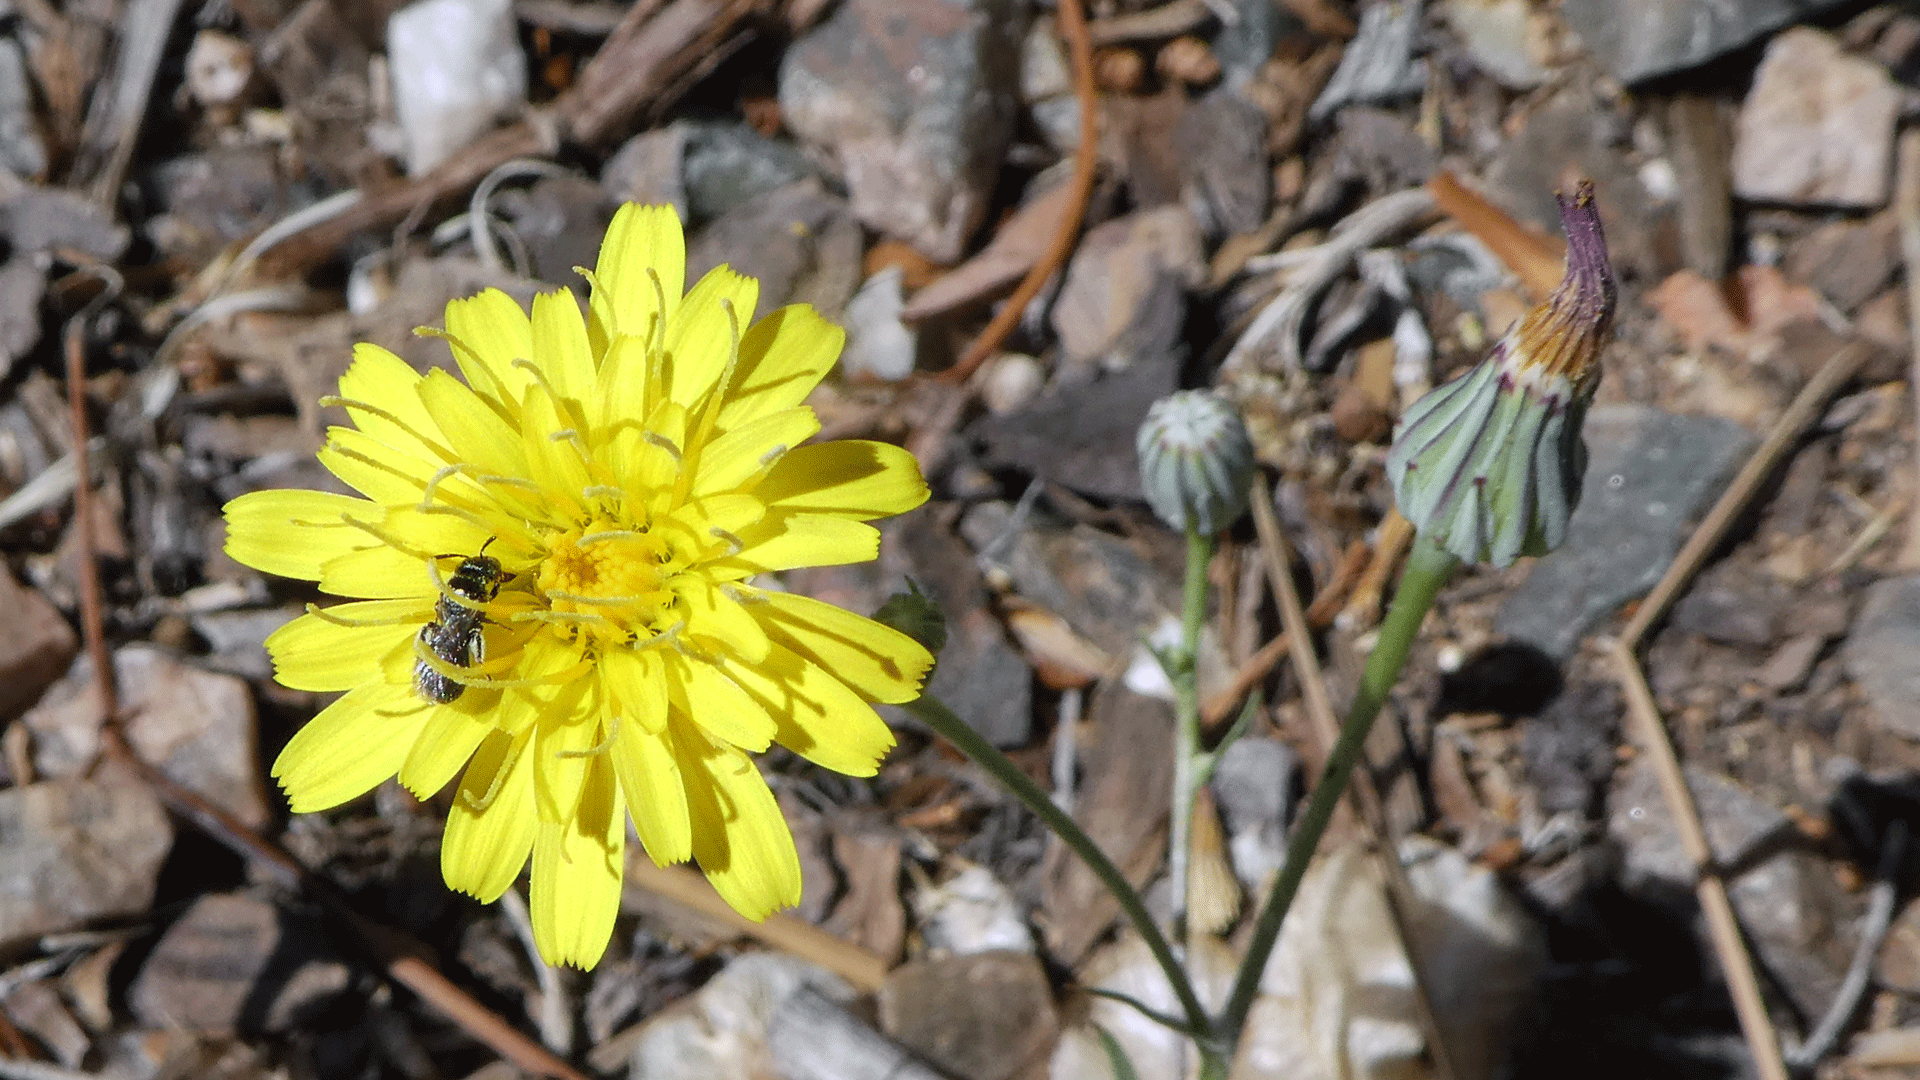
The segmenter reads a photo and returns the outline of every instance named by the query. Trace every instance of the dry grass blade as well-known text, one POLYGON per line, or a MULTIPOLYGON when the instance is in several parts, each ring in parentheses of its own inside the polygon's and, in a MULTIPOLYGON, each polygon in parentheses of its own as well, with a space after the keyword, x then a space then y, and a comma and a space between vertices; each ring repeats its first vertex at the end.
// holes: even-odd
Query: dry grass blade
MULTIPOLYGON (((1435 1075, 1441 1080, 1452 1080, 1456 1075, 1432 1004, 1433 998, 1413 943, 1408 915, 1416 898, 1387 823, 1380 794, 1363 759, 1362 767, 1355 769, 1347 793, 1374 838, 1374 851, 1386 885, 1385 897, 1414 979, 1416 1007, 1435 1075)), ((1290 574, 1289 548, 1262 479, 1256 479, 1251 504, 1268 578, 1289 639, 1310 642, 1308 621, 1290 574)), ((1340 728, 1313 648, 1289 650, 1302 688, 1302 695, 1324 758, 1333 746, 1340 728)))

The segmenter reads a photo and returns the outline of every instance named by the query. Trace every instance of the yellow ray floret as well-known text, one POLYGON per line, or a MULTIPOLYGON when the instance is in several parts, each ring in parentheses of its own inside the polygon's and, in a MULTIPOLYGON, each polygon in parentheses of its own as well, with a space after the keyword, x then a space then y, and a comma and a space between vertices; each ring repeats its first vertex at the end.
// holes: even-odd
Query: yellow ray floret
POLYGON ((879 532, 868 522, 918 507, 929 495, 913 456, 894 446, 862 442, 809 443, 820 423, 803 401, 837 360, 843 333, 804 305, 779 310, 752 324, 759 283, 722 266, 687 288, 682 228, 670 208, 625 206, 609 227, 584 308, 567 289, 537 297, 530 312, 496 290, 448 304, 443 331, 460 374, 417 371, 377 346, 360 345, 334 399, 351 421, 331 431, 320 461, 357 495, 263 490, 229 503, 227 551, 242 562, 354 601, 310 610, 268 640, 278 680, 295 689, 345 692, 291 740, 273 768, 296 812, 318 811, 360 796, 392 776, 421 798, 456 784, 440 856, 449 887, 491 902, 530 864, 535 942, 549 962, 593 966, 612 935, 630 823, 647 855, 661 865, 693 859, 734 907, 755 919, 798 901, 801 875, 791 835, 750 754, 777 743, 828 769, 871 776, 894 740, 871 703, 912 700, 933 659, 909 637, 831 605, 750 584, 755 574, 874 558, 879 532))

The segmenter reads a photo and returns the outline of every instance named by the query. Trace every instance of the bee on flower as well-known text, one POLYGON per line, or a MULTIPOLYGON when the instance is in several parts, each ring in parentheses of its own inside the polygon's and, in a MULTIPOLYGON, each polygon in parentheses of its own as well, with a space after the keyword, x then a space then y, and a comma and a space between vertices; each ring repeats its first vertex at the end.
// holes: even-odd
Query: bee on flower
POLYGON ((491 903, 532 863, 530 901, 537 947, 549 962, 591 967, 604 952, 617 911, 629 823, 657 865, 694 860, 728 903, 752 919, 798 902, 802 882, 792 835, 750 755, 778 742, 819 766, 871 776, 894 739, 870 703, 913 700, 933 658, 907 635, 829 604, 755 583, 777 571, 874 559, 880 535, 870 521, 916 508, 929 496, 915 459, 899 447, 868 441, 806 442, 821 426, 803 400, 836 362, 844 334, 806 305, 783 308, 750 325, 759 284, 722 266, 686 290, 684 235, 671 208, 627 205, 612 220, 593 273, 586 315, 569 289, 536 296, 530 313, 496 290, 448 304, 443 332, 464 380, 438 368, 421 375, 388 351, 362 343, 334 398, 353 424, 332 429, 320 461, 359 496, 300 490, 256 491, 227 504, 228 552, 247 566, 307 581, 349 601, 306 613, 267 640, 279 682, 300 690, 345 692, 293 737, 272 769, 296 812, 320 811, 360 796, 391 776, 422 799, 458 780, 440 854, 448 886, 491 903))

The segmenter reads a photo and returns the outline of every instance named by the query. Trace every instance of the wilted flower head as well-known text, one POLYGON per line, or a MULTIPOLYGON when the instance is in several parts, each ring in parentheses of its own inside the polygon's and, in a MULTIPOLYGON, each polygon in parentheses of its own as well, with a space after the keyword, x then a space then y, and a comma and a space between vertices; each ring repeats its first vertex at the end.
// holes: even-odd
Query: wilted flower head
POLYGON ((870 776, 894 739, 868 702, 912 700, 932 660, 909 636, 828 604, 751 583, 760 574, 873 559, 879 532, 866 522, 917 507, 928 493, 912 455, 890 444, 850 441, 803 445, 821 426, 803 400, 837 360, 843 333, 806 306, 787 307, 748 327, 759 285, 721 266, 684 294, 683 231, 671 208, 626 206, 613 219, 600 253, 587 316, 567 289, 535 297, 530 315, 498 290, 448 304, 444 333, 466 382, 441 369, 421 375, 385 349, 361 344, 334 400, 356 425, 331 430, 320 461, 362 497, 296 490, 257 491, 227 505, 228 551, 239 561, 355 600, 297 618, 267 641, 281 682, 296 689, 346 692, 295 735, 273 768, 297 813, 334 807, 393 777, 423 799, 460 776, 441 850, 447 884, 489 902, 504 893, 532 857, 531 908, 537 945, 550 962, 592 966, 603 953, 617 911, 629 817, 656 864, 696 860, 723 897, 752 919, 799 901, 801 881, 794 841, 750 756, 776 741, 828 769, 870 776))
POLYGON ((1175 529, 1191 529, 1208 536, 1232 524, 1247 510, 1254 460, 1253 444, 1235 407, 1215 394, 1201 390, 1179 391, 1153 403, 1136 436, 1144 495, 1157 516, 1175 529))
POLYGON ((1473 371, 1427 394, 1409 409, 1399 425, 1386 465, 1399 509, 1420 532, 1463 561, 1507 566, 1521 555, 1541 555, 1562 543, 1587 464, 1581 426, 1601 373, 1599 359, 1610 338, 1615 305, 1615 287, 1591 185, 1583 182, 1573 198, 1557 197, 1568 247, 1566 276, 1548 300, 1532 309, 1473 371))

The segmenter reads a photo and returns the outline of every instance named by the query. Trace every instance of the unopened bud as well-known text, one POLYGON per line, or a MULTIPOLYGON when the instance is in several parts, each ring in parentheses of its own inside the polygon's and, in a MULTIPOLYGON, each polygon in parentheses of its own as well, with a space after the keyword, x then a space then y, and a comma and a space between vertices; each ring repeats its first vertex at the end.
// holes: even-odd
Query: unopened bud
POLYGON ((1203 535, 1211 535, 1230 525, 1246 511, 1255 461, 1252 444, 1239 414, 1228 402, 1207 391, 1181 391, 1155 402, 1139 429, 1136 442, 1145 497, 1158 517, 1177 530, 1193 529, 1203 535))
POLYGON ((1522 555, 1543 555, 1563 542, 1587 464, 1581 427, 1601 374, 1599 359, 1611 336, 1616 291, 1591 184, 1583 182, 1574 198, 1558 197, 1568 248, 1566 276, 1549 299, 1529 312, 1474 371, 1429 393, 1410 408, 1399 424, 1386 465, 1400 512, 1427 537, 1461 560, 1505 567, 1522 555))

